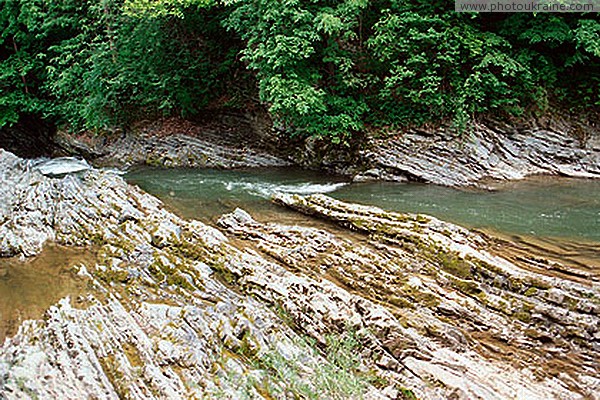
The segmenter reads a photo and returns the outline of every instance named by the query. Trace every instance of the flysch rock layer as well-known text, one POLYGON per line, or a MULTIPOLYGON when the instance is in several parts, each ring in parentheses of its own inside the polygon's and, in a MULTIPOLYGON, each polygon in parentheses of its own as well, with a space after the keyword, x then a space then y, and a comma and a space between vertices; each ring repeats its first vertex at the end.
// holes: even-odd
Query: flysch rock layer
POLYGON ((188 127, 191 132, 183 128, 175 128, 167 134, 161 134, 152 130, 138 132, 110 138, 100 137, 78 137, 61 131, 55 138, 57 145, 69 154, 74 154, 91 158, 95 165, 127 167, 135 165, 147 165, 161 167, 185 167, 230 169, 260 167, 279 167, 291 165, 287 161, 255 146, 258 139, 241 137, 225 132, 202 131, 200 135, 194 127, 188 127))
MULTIPOLYGON (((405 382, 411 377, 419 377, 408 385, 430 396, 425 382, 438 382, 443 389, 436 394, 443 398, 451 394, 463 398, 595 398, 600 387, 598 353, 600 348, 599 311, 599 286, 581 284, 529 272, 489 253, 484 238, 457 226, 427 216, 391 213, 376 208, 344 203, 323 195, 305 197, 287 194, 275 195, 275 201, 307 214, 330 220, 352 230, 368 234, 368 240, 362 242, 318 229, 257 222, 241 209, 223 217, 218 223, 230 231, 255 244, 260 251, 294 271, 301 271, 324 283, 311 291, 303 289, 302 296, 314 306, 325 302, 322 296, 341 297, 350 310, 362 310, 362 318, 343 309, 336 315, 326 317, 339 326, 353 322, 372 333, 370 349, 380 367, 404 376, 399 379, 405 382), (341 288, 348 291, 337 295, 341 288)), ((257 282, 256 275, 243 278, 244 285, 251 279, 257 294, 282 281, 275 278, 257 282)), ((307 315, 307 307, 291 312, 310 329, 322 314, 307 315)), ((290 288, 282 297, 294 297, 295 288, 290 288)))
POLYGON ((486 252, 484 239, 463 229, 428 217, 386 213, 382 210, 340 203, 324 196, 279 196, 276 201, 369 235, 346 236, 338 231, 259 223, 241 209, 220 219, 220 226, 244 240, 230 241, 221 232, 198 221, 185 221, 164 209, 159 201, 109 172, 91 170, 60 178, 44 177, 28 162, 0 150, 0 255, 37 255, 47 240, 70 246, 92 246, 97 252, 97 263, 78 266, 78 272, 89 280, 90 293, 75 299, 65 298, 48 310, 43 320, 26 322, 0 349, 0 398, 137 398, 406 398, 565 399, 598 398, 598 287, 532 274, 486 252), (351 357, 337 350, 352 342, 351 357))
POLYGON ((415 180, 450 186, 470 186, 489 179, 514 180, 537 174, 545 174, 587 178, 600 178, 600 133, 596 131, 590 132, 574 129, 568 126, 551 129, 536 127, 521 128, 496 122, 475 123, 458 138, 455 133, 441 129, 434 131, 414 130, 393 138, 372 139, 360 156, 367 169, 354 178, 358 181, 374 179, 396 181, 415 180), (576 130, 577 134, 565 134, 565 130, 576 130))
POLYGON ((276 268, 258 256, 234 249, 220 232, 197 221, 185 221, 163 209, 159 200, 129 185, 113 173, 91 170, 59 179, 44 177, 32 164, 0 150, 1 200, 0 251, 3 256, 38 254, 48 239, 63 245, 92 246, 98 251, 96 265, 80 265, 78 273, 89 278, 90 294, 74 299, 66 298, 48 310, 43 320, 25 322, 14 337, 7 339, 0 350, 0 397, 10 399, 22 398, 99 399, 124 398, 144 399, 213 398, 279 398, 314 397, 318 393, 331 397, 389 398, 399 393, 392 381, 377 389, 370 383, 378 376, 364 363, 357 364, 358 371, 347 371, 323 356, 308 335, 294 332, 284 321, 286 311, 230 288, 224 283, 230 275, 259 268, 276 268), (334 383, 344 380, 343 386, 334 383))

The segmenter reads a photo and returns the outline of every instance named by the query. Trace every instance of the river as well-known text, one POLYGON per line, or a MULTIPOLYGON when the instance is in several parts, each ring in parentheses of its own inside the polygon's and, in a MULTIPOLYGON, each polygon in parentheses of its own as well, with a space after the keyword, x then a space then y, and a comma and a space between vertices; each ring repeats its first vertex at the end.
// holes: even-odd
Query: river
POLYGON ((538 237, 600 242, 600 181, 547 177, 536 177, 521 181, 496 184, 492 190, 458 189, 426 184, 408 183, 349 183, 340 177, 310 171, 283 169, 241 171, 172 169, 168 170, 144 168, 127 173, 126 179, 160 198, 185 217, 211 220, 236 207, 260 213, 274 208, 268 200, 272 193, 279 191, 302 194, 326 193, 337 199, 378 206, 388 210, 427 214, 471 228, 489 229, 508 234, 528 235, 538 237))
POLYGON ((163 200, 169 208, 184 217, 197 219, 213 224, 222 215, 240 206, 259 220, 321 227, 322 223, 275 205, 268 200, 275 191, 303 194, 324 193, 341 200, 378 206, 387 210, 426 214, 489 234, 499 239, 499 246, 492 246, 499 254, 518 264, 525 259, 545 258, 563 265, 557 273, 563 278, 590 281, 600 281, 600 181, 551 177, 534 177, 521 181, 490 184, 487 190, 475 189, 458 189, 427 184, 409 183, 351 183, 343 177, 296 169, 215 170, 159 169, 145 167, 128 172, 127 180, 163 200))

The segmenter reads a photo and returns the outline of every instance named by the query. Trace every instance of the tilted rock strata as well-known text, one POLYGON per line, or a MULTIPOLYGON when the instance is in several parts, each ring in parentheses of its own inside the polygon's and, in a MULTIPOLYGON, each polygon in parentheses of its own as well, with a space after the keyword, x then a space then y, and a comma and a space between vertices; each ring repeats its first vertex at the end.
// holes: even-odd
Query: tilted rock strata
POLYGON ((94 245, 98 250, 97 264, 79 266, 79 273, 88 277, 92 288, 88 296, 62 301, 48 311, 44 321, 28 322, 0 348, 0 386, 5 397, 76 398, 215 398, 259 398, 264 397, 289 398, 316 393, 325 398, 401 398, 407 387, 420 398, 592 398, 597 391, 597 365, 589 357, 597 344, 597 290, 539 277, 520 271, 508 262, 493 272, 503 275, 495 298, 481 279, 468 277, 453 263, 444 262, 444 256, 483 258, 490 263, 502 261, 479 250, 484 240, 460 228, 426 217, 409 217, 336 202, 326 197, 279 197, 279 201, 372 234, 372 240, 366 243, 321 230, 256 222, 241 210, 222 218, 221 225, 234 234, 251 239, 248 248, 237 248, 218 231, 197 221, 185 221, 163 209, 160 202, 110 173, 93 170, 59 179, 46 178, 9 153, 0 151, 1 203, 0 248, 3 255, 36 254, 48 239, 67 245, 94 245), (547 339, 530 337, 513 314, 524 311, 519 285, 537 284, 531 327, 538 334, 547 323, 547 335, 559 357, 568 348, 582 363, 571 375, 559 372, 552 376, 539 366, 545 355, 529 349, 547 339), (354 331, 360 346, 353 350, 360 362, 348 375, 326 351, 331 336, 341 336, 354 331), (495 347, 502 346, 533 358, 530 369, 510 362, 495 347), (589 343, 561 339, 567 326, 589 343), (486 294, 486 302, 470 289, 471 280, 486 294), (402 234, 423 237, 406 244, 401 243, 402 234), (492 311, 493 304, 507 302, 506 310, 492 311), (573 309, 565 309, 560 298, 569 298, 573 309), (477 332, 492 337, 488 342, 475 336, 477 332), (535 321, 538 305, 543 319, 535 321))
POLYGON ((432 132, 414 130, 393 138, 372 139, 361 155, 366 170, 355 176, 357 181, 373 179, 380 180, 403 181, 407 179, 452 186, 462 186, 475 185, 486 179, 513 180, 536 174, 546 174, 588 178, 600 178, 600 132, 593 132, 578 138, 574 137, 556 130, 537 128, 525 128, 521 129, 498 123, 476 123, 460 136, 440 129, 432 132))
MULTIPOLYGON (((465 371, 465 380, 460 387, 468 398, 487 397, 486 388, 516 379, 504 376, 477 388, 485 374, 501 376, 499 371, 492 372, 482 358, 502 360, 492 366, 505 372, 511 370, 505 363, 562 384, 592 398, 598 391, 600 382, 597 377, 600 366, 596 356, 600 346, 599 314, 600 310, 599 288, 528 272, 486 251, 483 238, 457 226, 426 216, 388 213, 380 209, 343 203, 322 195, 306 197, 280 194, 274 200, 300 211, 325 218, 352 229, 370 234, 370 240, 365 243, 317 229, 259 223, 240 210, 221 219, 220 224, 232 232, 254 243, 258 249, 292 269, 337 282, 362 299, 378 303, 384 313, 394 315, 385 321, 362 321, 379 341, 379 353, 393 356, 386 368, 398 371, 412 365, 412 357, 426 360, 415 375, 438 379, 447 386, 457 381, 456 371, 465 371), (472 371, 482 371, 479 377, 472 371)), ((501 398, 520 397, 530 398, 539 388, 527 393, 528 384, 515 382, 507 388, 497 387, 493 389, 501 398)), ((267 288, 272 280, 266 278, 260 285, 267 288)), ((285 296, 295 296, 292 289, 285 296)), ((346 324, 349 318, 339 318, 346 324)))
POLYGON ((73 136, 62 133, 57 138, 58 144, 70 154, 75 154, 93 158, 95 165, 127 167, 135 165, 145 165, 161 167, 185 167, 229 169, 259 167, 279 167, 291 165, 288 161, 264 151, 253 147, 253 141, 248 142, 240 138, 218 139, 216 135, 195 136, 182 133, 173 132, 166 136, 157 135, 150 133, 128 134, 116 139, 104 140, 97 138, 82 141, 73 136))
POLYGON ((116 142, 107 149, 108 154, 100 159, 100 163, 109 164, 118 159, 121 165, 145 164, 150 166, 173 167, 225 168, 229 169, 255 167, 279 167, 289 165, 289 163, 275 156, 249 148, 235 148, 227 145, 214 143, 210 141, 179 134, 166 137, 154 137, 150 136, 128 137, 116 142))
POLYGON ((300 393, 331 393, 332 398, 343 393, 346 397, 387 398, 398 392, 390 381, 386 391, 371 387, 371 378, 355 378, 360 385, 347 385, 339 394, 329 382, 338 378, 350 379, 349 374, 321 355, 319 350, 307 341, 307 336, 293 332, 269 305, 226 287, 223 277, 250 269, 250 265, 269 265, 261 257, 234 249, 220 232, 197 221, 185 221, 164 210, 158 200, 127 184, 119 176, 94 170, 60 179, 45 178, 25 161, 0 151, 2 222, 2 235, 11 234, 10 239, 2 242, 2 254, 37 254, 45 241, 52 240, 68 245, 93 245, 98 248, 97 265, 80 265, 79 273, 89 278, 90 293, 80 298, 62 301, 48 311, 43 321, 25 322, 15 336, 6 340, 0 351, 0 393, 7 398, 170 398, 261 398, 270 395, 280 398, 292 398, 300 393))
POLYGON ((526 127, 488 120, 480 123, 473 123, 461 135, 444 126, 433 129, 412 129, 407 132, 393 136, 367 138, 359 147, 363 150, 353 151, 313 137, 305 138, 303 147, 296 141, 284 143, 272 132, 266 135, 246 132, 242 129, 201 127, 185 121, 156 123, 121 136, 96 137, 71 135, 60 131, 56 138, 57 147, 62 148, 62 153, 79 155, 93 160, 96 165, 125 167, 139 164, 163 167, 201 167, 214 168, 281 167, 294 163, 312 168, 318 168, 354 177, 355 181, 377 180, 402 182, 409 180, 452 186, 467 186, 484 185, 487 180, 517 180, 531 175, 544 174, 586 178, 600 178, 600 130, 588 125, 553 123, 553 128, 541 127, 532 122, 526 127))

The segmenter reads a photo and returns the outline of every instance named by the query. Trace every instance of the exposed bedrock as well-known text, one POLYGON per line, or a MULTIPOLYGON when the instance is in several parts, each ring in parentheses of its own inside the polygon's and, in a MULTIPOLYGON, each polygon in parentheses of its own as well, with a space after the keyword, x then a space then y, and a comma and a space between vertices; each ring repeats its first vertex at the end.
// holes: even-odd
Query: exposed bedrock
POLYGON ((87 295, 63 300, 48 310, 43 320, 26 322, 0 349, 0 393, 7 398, 302 398, 407 398, 566 399, 595 398, 598 392, 599 290, 595 283, 576 282, 527 271, 486 251, 486 238, 430 217, 390 213, 374 208, 341 203, 324 196, 278 196, 276 202, 339 224, 312 228, 260 222, 242 210, 223 216, 219 224, 230 237, 198 221, 181 219, 164 208, 159 200, 124 182, 118 175, 93 169, 52 179, 41 174, 34 164, 0 150, 0 252, 4 255, 36 255, 49 240, 68 246, 88 246, 97 253, 96 262, 76 266, 78 273, 90 281, 87 295))
MULTIPOLYGON (((35 255, 49 239, 68 246, 90 246, 97 251, 97 263, 77 266, 78 273, 89 278, 89 294, 73 299, 65 299, 47 311, 44 320, 25 322, 15 336, 6 340, 0 351, 0 393, 7 398, 190 398, 245 398, 313 396, 383 398, 394 397, 401 387, 398 382, 386 381, 377 388, 372 385, 381 381, 365 360, 357 359, 350 368, 327 356, 307 333, 292 330, 286 323, 287 312, 273 303, 261 301, 228 284, 232 274, 257 268, 276 268, 259 256, 233 248, 222 233, 197 221, 185 221, 166 211, 158 200, 129 185, 113 173, 91 170, 60 178, 45 177, 30 163, 1 150, 0 163, 2 180, 1 249, 3 255, 35 255)), ((341 344, 347 341, 344 333, 329 331, 328 338, 336 337, 341 344)))
POLYGON ((126 167, 136 165, 167 167, 233 168, 289 166, 293 164, 352 176, 355 181, 377 180, 384 181, 419 181, 451 186, 484 186, 488 180, 514 180, 537 174, 545 174, 587 178, 600 178, 600 130, 591 123, 586 124, 566 121, 509 123, 488 119, 483 122, 474 122, 461 134, 444 126, 427 129, 412 129, 394 135, 377 132, 352 138, 350 146, 335 145, 324 139, 310 137, 305 139, 284 137, 262 118, 239 116, 223 123, 215 116, 211 122, 193 122, 176 119, 140 122, 125 133, 116 131, 109 135, 75 134, 60 131, 55 138, 58 154, 84 156, 96 165, 126 167))
POLYGON ((586 126, 563 124, 550 128, 535 126, 520 127, 497 122, 476 123, 460 136, 441 128, 434 130, 413 130, 396 136, 370 140, 360 155, 364 170, 354 178, 358 181, 373 179, 395 181, 414 180, 452 186, 462 186, 475 185, 489 179, 513 180, 536 174, 563 175, 573 177, 600 178, 600 131, 586 126))
MULTIPOLYGON (((326 282, 334 282, 354 296, 344 299, 343 304, 355 304, 358 309, 369 300, 368 310, 380 310, 379 321, 361 321, 375 337, 386 368, 397 371, 411 370, 422 379, 440 380, 445 385, 462 381, 459 392, 469 398, 494 398, 493 392, 500 398, 535 398, 540 392, 556 384, 577 392, 585 397, 594 397, 598 389, 597 373, 600 367, 596 354, 600 346, 598 283, 582 284, 528 271, 490 253, 485 238, 459 227, 428 216, 390 213, 377 208, 343 203, 320 194, 307 197, 283 194, 275 196, 275 201, 305 213, 332 221, 344 227, 368 235, 362 240, 318 229, 258 223, 241 210, 223 217, 219 224, 254 244, 260 251, 287 266, 289 270, 302 272, 326 282), (523 382, 508 384, 518 373, 536 376, 550 386, 534 389, 523 382)), ((323 294, 322 289, 314 293, 312 303, 318 303, 323 294)), ((578 396, 574 392, 542 396, 578 396)), ((284 295, 294 298, 295 289, 284 295)), ((338 317, 341 325, 350 319, 338 317)), ((315 318, 305 318, 307 325, 315 318)))
POLYGON ((93 161, 95 165, 126 167, 137 165, 164 167, 220 168, 225 169, 261 167, 278 167, 287 166, 292 163, 276 155, 277 144, 272 139, 266 140, 257 133, 260 129, 252 129, 246 120, 230 122, 226 125, 209 126, 176 119, 162 121, 142 122, 125 134, 116 132, 106 136, 95 136, 91 134, 75 135, 62 131, 57 134, 56 141, 63 153, 83 156, 93 161))

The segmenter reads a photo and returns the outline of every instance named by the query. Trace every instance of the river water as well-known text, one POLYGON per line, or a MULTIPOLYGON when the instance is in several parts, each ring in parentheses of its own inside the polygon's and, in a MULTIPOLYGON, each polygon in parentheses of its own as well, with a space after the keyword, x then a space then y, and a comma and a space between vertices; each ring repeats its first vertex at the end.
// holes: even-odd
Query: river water
POLYGON ((575 241, 600 242, 600 181, 545 177, 538 177, 516 182, 498 184, 491 190, 457 189, 432 185, 409 183, 349 183, 340 177, 307 171, 284 169, 237 171, 209 170, 166 170, 143 168, 128 173, 126 179, 160 198, 179 212, 183 217, 212 220, 238 206, 256 214, 278 209, 267 200, 276 191, 304 194, 325 193, 337 199, 379 206, 387 210, 427 214, 471 228, 491 230, 511 235, 515 234, 544 238, 560 238, 575 241))
POLYGON ((268 199, 276 191, 302 194, 325 193, 337 199, 378 206, 387 210, 427 214, 473 229, 479 230, 495 238, 489 250, 510 260, 524 268, 531 268, 530 260, 541 258, 556 262, 563 267, 558 271, 535 270, 541 273, 547 273, 582 282, 600 281, 600 181, 549 177, 535 177, 523 181, 498 183, 489 190, 457 189, 433 185, 410 183, 349 183, 345 178, 305 170, 277 169, 237 171, 141 168, 130 172, 125 176, 127 180, 163 200, 168 207, 185 218, 195 218, 212 224, 223 214, 239 207, 251 213, 257 220, 265 222, 271 221, 317 227, 322 227, 324 223, 274 205, 268 199))

